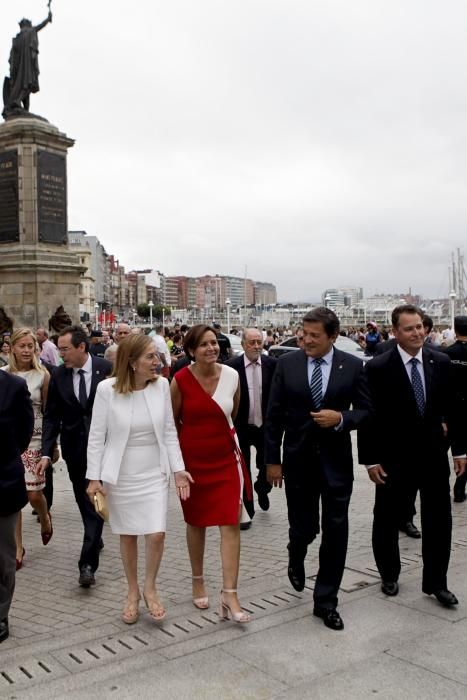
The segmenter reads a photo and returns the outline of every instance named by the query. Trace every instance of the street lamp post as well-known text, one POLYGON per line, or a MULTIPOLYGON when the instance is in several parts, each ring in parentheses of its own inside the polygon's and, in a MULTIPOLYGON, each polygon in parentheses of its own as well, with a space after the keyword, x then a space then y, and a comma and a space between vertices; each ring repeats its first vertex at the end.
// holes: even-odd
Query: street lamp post
POLYGON ((452 289, 449 294, 450 310, 450 315, 451 329, 454 330, 455 305, 455 301, 457 296, 456 292, 452 289))
POLYGON ((134 327, 136 324, 136 310, 134 309, 132 309, 133 325, 134 327))
POLYGON ((153 324, 153 317, 152 315, 154 303, 153 304, 152 298, 148 303, 149 310, 150 314, 150 324, 152 330, 153 324))
POLYGON ((230 310, 231 302, 230 298, 226 298, 225 302, 227 315, 227 333, 230 333, 230 310))
POLYGON ((97 331, 99 327, 99 305, 96 301, 95 306, 95 327, 97 331))

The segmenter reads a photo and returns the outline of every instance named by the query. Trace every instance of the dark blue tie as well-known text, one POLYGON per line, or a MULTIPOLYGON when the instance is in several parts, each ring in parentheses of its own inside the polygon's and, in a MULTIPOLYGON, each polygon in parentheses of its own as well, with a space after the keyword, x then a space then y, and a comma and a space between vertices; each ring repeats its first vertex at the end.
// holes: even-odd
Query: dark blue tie
POLYGON ((322 370, 321 366, 324 360, 322 358, 318 358, 314 360, 313 370, 310 383, 310 386, 313 402, 316 409, 319 410, 321 406, 322 398, 322 370))
POLYGON ((87 405, 87 397, 85 377, 85 371, 79 368, 78 373, 80 375, 79 386, 79 401, 83 408, 85 409, 87 405))
POLYGON ((422 381, 418 367, 419 360, 417 358, 413 358, 410 360, 411 368, 411 381, 416 401, 419 414, 422 416, 424 415, 425 407, 425 398, 422 381))

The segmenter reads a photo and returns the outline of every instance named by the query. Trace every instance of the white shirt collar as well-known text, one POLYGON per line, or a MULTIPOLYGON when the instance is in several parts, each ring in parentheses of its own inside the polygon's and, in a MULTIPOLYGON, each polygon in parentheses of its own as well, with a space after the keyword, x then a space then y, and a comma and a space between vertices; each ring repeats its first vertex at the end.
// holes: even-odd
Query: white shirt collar
MULTIPOLYGON (((332 364, 333 357, 334 351, 334 347, 332 347, 328 353, 321 358, 324 363, 327 364, 332 364)), ((314 363, 316 358, 308 357, 309 364, 310 363, 314 363)))
POLYGON ((90 353, 88 353, 88 357, 85 363, 84 364, 81 368, 73 368, 73 373, 76 374, 80 369, 84 370, 85 373, 91 373, 92 371, 92 357, 90 353))
POLYGON ((256 362, 251 362, 248 358, 245 352, 243 356, 244 358, 244 360, 245 368, 251 366, 249 365, 259 364, 261 367, 261 354, 258 358, 256 362))
POLYGON ((397 347, 400 355, 405 366, 406 365, 415 357, 423 366, 423 359, 422 348, 420 348, 418 352, 415 356, 413 356, 408 353, 398 344, 397 343, 397 347))

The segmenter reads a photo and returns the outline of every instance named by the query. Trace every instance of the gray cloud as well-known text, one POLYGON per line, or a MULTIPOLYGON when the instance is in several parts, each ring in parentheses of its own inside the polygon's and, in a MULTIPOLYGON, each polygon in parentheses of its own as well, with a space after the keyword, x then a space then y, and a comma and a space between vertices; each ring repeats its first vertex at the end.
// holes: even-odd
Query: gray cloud
MULTIPOLYGON (((243 274, 246 264, 252 278, 275 281, 282 299, 317 299, 324 286, 361 284, 368 293, 407 289, 435 295, 448 293, 443 286, 451 248, 463 245, 466 220, 467 91, 465 85, 467 6, 462 2, 356 0, 276 0, 272 3, 265 0, 179 0, 175 2, 55 0, 54 23, 40 34, 41 90, 30 106, 77 140, 69 158, 69 225, 96 234, 126 267, 154 266, 170 274, 243 274)), ((46 3, 24 0, 20 4, 3 2, 0 10, 3 69, 6 73, 10 42, 22 13, 38 22, 45 16, 46 3)))

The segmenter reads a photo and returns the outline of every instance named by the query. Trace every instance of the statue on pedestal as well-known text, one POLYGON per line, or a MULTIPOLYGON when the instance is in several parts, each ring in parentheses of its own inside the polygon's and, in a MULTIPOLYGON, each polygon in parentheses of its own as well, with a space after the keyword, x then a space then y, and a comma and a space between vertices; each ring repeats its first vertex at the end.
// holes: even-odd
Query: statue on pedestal
POLYGON ((49 318, 48 325, 50 331, 54 331, 59 334, 64 328, 72 325, 72 320, 61 304, 56 310, 54 314, 49 318))
POLYGON ((38 37, 38 32, 52 21, 52 14, 50 10, 50 0, 48 18, 34 27, 30 19, 22 19, 19 24, 21 30, 13 39, 9 60, 10 66, 10 76, 5 78, 3 90, 4 109, 2 114, 5 119, 14 116, 29 116, 30 93, 39 92, 38 37))

